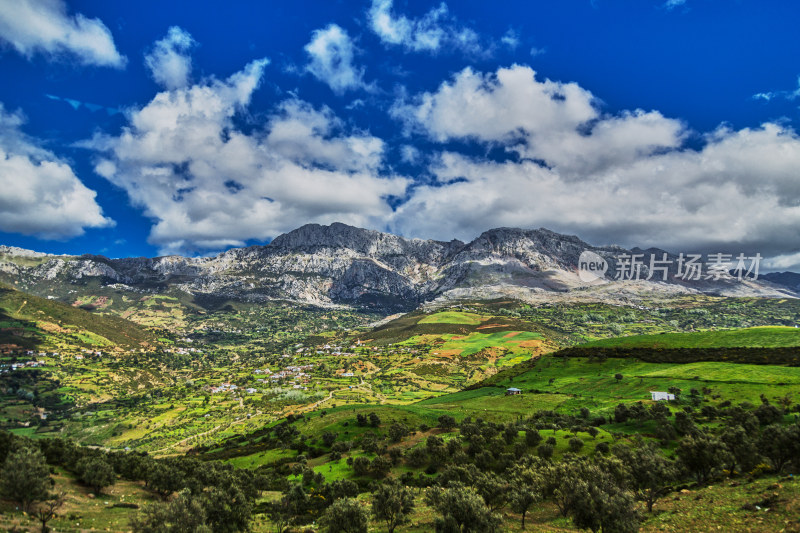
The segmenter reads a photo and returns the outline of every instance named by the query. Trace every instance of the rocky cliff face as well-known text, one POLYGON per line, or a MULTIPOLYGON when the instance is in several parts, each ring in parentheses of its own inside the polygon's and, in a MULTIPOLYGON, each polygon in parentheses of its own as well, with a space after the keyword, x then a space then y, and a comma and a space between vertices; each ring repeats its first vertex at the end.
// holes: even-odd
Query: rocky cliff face
MULTIPOLYGON (((502 228, 487 231, 470 243, 412 239, 335 223, 328 226, 309 224, 276 238, 269 245, 232 249, 210 258, 167 257, 110 259, 100 256, 55 256, 0 246, 0 276, 7 281, 21 283, 33 292, 55 283, 86 284, 90 282, 118 286, 135 292, 158 292, 175 288, 188 293, 254 301, 273 299, 293 300, 318 305, 348 305, 393 310, 406 310, 437 298, 471 298, 514 297, 526 299, 556 294, 585 294, 587 290, 599 295, 614 294, 616 281, 602 279, 588 285, 578 277, 578 258, 587 249, 607 260, 613 273, 617 255, 629 252, 619 247, 594 247, 573 236, 562 235, 545 229, 533 230, 502 228)), ((626 295, 635 287, 638 292, 707 292, 742 295, 793 296, 793 292, 768 283, 755 282, 687 283, 674 279, 674 269, 668 282, 647 282, 625 285, 626 295)), ((659 255, 661 251, 645 251, 659 255)))

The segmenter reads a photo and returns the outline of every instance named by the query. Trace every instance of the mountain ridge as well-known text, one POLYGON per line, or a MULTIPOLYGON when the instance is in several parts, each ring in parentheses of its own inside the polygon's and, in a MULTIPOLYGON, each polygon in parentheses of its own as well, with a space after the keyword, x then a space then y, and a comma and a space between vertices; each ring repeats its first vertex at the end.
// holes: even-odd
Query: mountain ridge
POLYGON ((45 254, 0 245, 0 278, 40 294, 60 283, 83 284, 94 282, 136 292, 155 292, 176 289, 192 294, 212 295, 250 301, 282 299, 324 306, 341 305, 403 311, 441 299, 512 297, 523 300, 589 296, 603 301, 612 298, 634 299, 678 293, 697 293, 738 296, 797 297, 796 289, 762 281, 725 279, 718 283, 681 281, 672 266, 667 281, 614 281, 609 274, 617 267, 618 255, 633 253, 656 254, 667 253, 655 248, 627 250, 619 246, 592 246, 574 235, 563 235, 546 229, 496 228, 485 231, 470 242, 409 239, 393 234, 336 223, 330 225, 308 224, 279 236, 269 244, 230 249, 211 257, 160 256, 112 259, 90 254, 75 256, 45 254), (583 251, 590 251, 605 260, 610 268, 605 277, 588 284, 578 276, 578 261, 583 251))

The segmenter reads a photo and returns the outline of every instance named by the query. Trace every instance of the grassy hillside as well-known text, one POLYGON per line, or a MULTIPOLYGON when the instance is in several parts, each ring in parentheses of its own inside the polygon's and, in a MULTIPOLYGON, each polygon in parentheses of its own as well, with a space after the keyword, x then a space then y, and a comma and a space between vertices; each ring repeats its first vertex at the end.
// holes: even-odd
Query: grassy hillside
POLYGON ((717 348, 740 347, 789 347, 800 346, 800 328, 781 326, 747 328, 696 332, 665 333, 657 335, 635 335, 597 340, 584 343, 582 347, 657 348, 717 348))
POLYGON ((502 373, 484 382, 484 386, 423 401, 417 405, 444 411, 451 411, 461 416, 488 416, 493 419, 512 420, 519 416, 525 416, 537 410, 548 409, 572 412, 584 407, 608 416, 617 404, 650 400, 650 391, 666 391, 671 387, 678 387, 688 397, 694 388, 701 401, 747 401, 758 406, 762 394, 771 401, 777 402, 800 395, 800 368, 776 366, 712 362, 703 362, 684 364, 646 362, 634 359, 611 358, 604 360, 577 357, 563 358, 547 355, 532 363, 526 371, 514 375, 502 373), (514 387, 524 390, 520 396, 505 396, 505 388, 514 387))
POLYGON ((505 369, 462 391, 424 400, 417 406, 456 413, 460 416, 487 416, 508 421, 541 409, 573 412, 583 407, 609 415, 617 404, 650 400, 650 391, 665 391, 675 386, 688 396, 693 390, 699 401, 746 401, 756 405, 765 398, 777 403, 800 394, 800 367, 796 366, 799 354, 792 348, 800 345, 800 330, 790 327, 755 327, 729 330, 622 337, 594 341, 529 360, 505 369), (505 396, 505 388, 520 388, 524 393, 519 396, 505 396))
POLYGON ((385 345, 400 343, 425 336, 454 335, 462 336, 474 333, 489 334, 514 331, 535 333, 548 340, 551 347, 573 344, 579 340, 567 334, 545 326, 536 320, 522 319, 518 316, 510 316, 506 313, 503 304, 472 302, 447 309, 426 313, 419 311, 412 312, 360 335, 360 339, 376 345, 385 345))
POLYGON ((105 346, 116 345, 127 348, 138 348, 155 344, 155 335, 130 321, 114 316, 97 316, 86 311, 54 300, 50 300, 21 292, 7 285, 0 284, 0 343, 17 344, 26 347, 48 343, 52 345, 63 344, 81 346, 105 346))

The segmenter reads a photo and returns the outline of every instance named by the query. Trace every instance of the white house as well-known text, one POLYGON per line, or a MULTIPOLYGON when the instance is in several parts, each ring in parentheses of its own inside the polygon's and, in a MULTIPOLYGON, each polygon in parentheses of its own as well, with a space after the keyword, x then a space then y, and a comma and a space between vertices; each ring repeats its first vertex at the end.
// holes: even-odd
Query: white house
POLYGON ((665 401, 663 400, 670 401, 675 400, 675 395, 670 393, 664 392, 650 391, 652 401, 665 401))

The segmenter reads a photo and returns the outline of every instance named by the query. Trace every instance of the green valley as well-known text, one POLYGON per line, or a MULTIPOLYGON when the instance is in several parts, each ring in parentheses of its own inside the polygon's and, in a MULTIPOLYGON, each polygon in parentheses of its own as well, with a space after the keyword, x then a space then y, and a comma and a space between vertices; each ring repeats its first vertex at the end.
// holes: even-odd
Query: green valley
MULTIPOLYGON (((21 447, 41 448, 66 499, 50 524, 58 530, 126 530, 152 510, 181 501, 180 485, 195 483, 189 464, 205 465, 230 488, 248 493, 247 527, 254 531, 296 531, 319 528, 335 510, 330 501, 352 502, 369 512, 380 490, 406 491, 414 505, 396 531, 432 531, 448 512, 438 498, 476 498, 471 510, 503 530, 521 530, 521 508, 512 497, 514 482, 537 488, 525 522, 542 531, 568 531, 583 527, 576 503, 560 502, 555 491, 563 471, 612 473, 617 461, 638 450, 657 450, 676 472, 664 479, 658 494, 677 494, 659 500, 652 515, 631 500, 626 520, 645 531, 689 527, 707 520, 725 530, 767 530, 777 522, 792 525, 799 488, 785 475, 800 466, 800 455, 775 456, 766 443, 776 431, 791 431, 800 407, 800 332, 790 325, 800 314, 797 302, 682 297, 671 303, 627 308, 596 304, 534 306, 509 300, 473 301, 387 318, 349 310, 317 308, 281 302, 257 305, 234 301, 200 301, 169 295, 106 298, 81 296, 71 306, 8 289, 3 294, 5 348, 0 421, 8 436, 0 451, 10 458, 21 447), (711 468, 708 480, 694 477, 684 449, 693 438, 716 439, 721 459, 725 456, 727 433, 744 427, 753 446, 729 468, 711 468), (726 498, 745 509, 766 486, 780 486, 768 520, 739 508, 709 518, 689 497, 726 498), (114 475, 98 503, 89 499, 81 457, 109 464, 114 475), (721 328, 713 324, 745 314, 753 327, 721 328), (671 402, 651 401, 655 390, 675 395, 671 402), (175 476, 171 485, 157 476, 164 468, 175 476), (316 494, 330 503, 312 503, 316 494)), ((6 505, 0 525, 26 527, 26 518, 6 505)), ((623 477, 604 488, 635 496, 633 478, 623 477)), ((369 530, 385 531, 375 513, 369 530)), ((210 510, 203 498, 186 503, 210 510)), ((605 531, 629 531, 623 526, 605 525, 605 531)))

